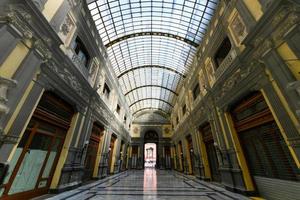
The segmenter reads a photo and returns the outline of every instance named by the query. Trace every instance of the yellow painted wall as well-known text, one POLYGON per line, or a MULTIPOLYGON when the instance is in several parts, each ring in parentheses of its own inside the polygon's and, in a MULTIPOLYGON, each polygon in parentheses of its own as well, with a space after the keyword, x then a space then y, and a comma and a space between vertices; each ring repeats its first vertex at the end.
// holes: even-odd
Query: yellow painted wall
POLYGON ((179 169, 182 170, 183 170, 183 166, 182 159, 181 160, 182 156, 183 151, 182 153, 179 143, 177 146, 178 151, 179 165, 179 169))
POLYGON ((270 103, 269 99, 265 93, 263 89, 261 91, 269 108, 270 109, 275 120, 277 125, 280 130, 281 133, 287 145, 294 160, 298 168, 300 168, 300 164, 297 156, 294 150, 289 143, 286 133, 281 124, 281 123, 274 110, 270 103))
POLYGON ((104 147, 103 143, 104 145, 105 131, 103 135, 101 138, 101 140, 98 147, 96 161, 95 160, 95 165, 93 175, 93 177, 98 177, 99 165, 100 165, 102 150, 103 152, 103 145, 104 147))
MULTIPOLYGON (((14 112, 6 125, 4 129, 4 134, 7 134, 13 124, 13 123, 18 115, 25 102, 25 101, 27 98, 35 83, 33 82, 35 81, 31 81, 29 85, 25 91, 23 95, 19 101, 19 103, 18 103, 14 112)), ((39 69, 36 73, 35 77, 36 77, 38 73, 39 75, 39 69)), ((34 111, 33 109, 32 113, 34 111)))
POLYGON ((255 189, 253 183, 247 163, 239 140, 238 137, 237 133, 235 129, 234 124, 232 120, 231 116, 229 113, 225 113, 225 118, 230 130, 232 140, 237 156, 238 161, 240 166, 241 167, 244 180, 246 189, 249 191, 254 191, 255 189))
POLYGON ((198 138, 200 147, 201 160, 202 160, 204 168, 204 176, 207 178, 211 178, 211 173, 208 159, 205 143, 204 143, 202 134, 201 133, 197 135, 200 137, 198 138))
POLYGON ((218 116, 220 123, 223 135, 224 141, 225 141, 226 149, 230 148, 229 147, 229 144, 227 136, 225 130, 224 124, 219 110, 216 112, 218 112, 218 116))
POLYGON ((176 149, 173 147, 171 147, 171 156, 173 160, 174 165, 174 169, 177 169, 177 164, 176 155, 177 157, 176 153, 176 149))
POLYGON ((300 61, 294 53, 290 48, 287 43, 284 43, 278 47, 277 50, 279 54, 285 62, 297 80, 300 80, 300 61))
POLYGON ((11 79, 24 59, 28 53, 29 51, 29 49, 21 42, 20 42, 15 46, 17 47, 13 50, 2 64, 0 67, 0 72, 1 76, 6 78, 11 79))
POLYGON ((288 102, 287 101, 281 91, 278 85, 275 80, 274 80, 270 71, 266 69, 266 74, 267 72, 270 81, 281 102, 283 106, 287 112, 290 118, 297 130, 300 135, 300 124, 297 118, 291 109, 288 102))
POLYGON ((118 137, 114 142, 114 149, 113 151, 111 164, 110 168, 110 172, 113 173, 114 173, 114 167, 116 160, 117 150, 120 148, 118 147, 120 144, 118 137))
MULTIPOLYGON (((9 122, 9 126, 8 124, 7 128, 8 130, 11 126, 13 122, 18 114, 24 103, 24 102, 28 96, 33 87, 35 83, 32 81, 29 85, 24 94, 17 107, 17 108, 14 113, 9 122)), ((22 130, 20 135, 19 140, 12 150, 8 159, 8 161, 12 161, 11 160, 14 154, 16 149, 17 149, 18 144, 22 137, 31 118, 35 110, 35 109, 38 104, 41 97, 44 91, 43 89, 29 116, 22 130)))
POLYGON ((258 0, 243 0, 245 4, 257 22, 260 19, 263 14, 263 13, 261 5, 258 0))
POLYGON ((191 156, 188 146, 188 141, 186 137, 185 142, 185 146, 184 144, 187 154, 186 152, 187 155, 186 156, 188 163, 188 170, 189 172, 187 173, 192 174, 193 170, 192 172, 192 165, 191 156))
POLYGON ((55 189, 57 186, 58 185, 61 173, 61 171, 65 162, 67 158, 69 149, 74 133, 75 128, 79 117, 80 115, 79 113, 75 113, 72 119, 71 125, 67 133, 63 147, 61 152, 60 155, 53 177, 50 187, 51 189, 55 189))
POLYGON ((53 17, 63 2, 65 0, 49 0, 45 3, 44 8, 44 10, 42 12, 45 17, 49 22, 53 17))
POLYGON ((128 155, 127 156, 127 162, 126 160, 127 164, 126 162, 126 168, 128 168, 129 164, 129 159, 132 158, 132 147, 130 146, 128 146, 127 151, 128 155))
MULTIPOLYGON (((83 127, 83 125, 85 121, 85 115, 83 115, 82 118, 81 123, 79 128, 78 133, 81 133, 81 131, 83 127)), ((75 145, 75 147, 78 147, 79 141, 81 134, 77 134, 75 145)))

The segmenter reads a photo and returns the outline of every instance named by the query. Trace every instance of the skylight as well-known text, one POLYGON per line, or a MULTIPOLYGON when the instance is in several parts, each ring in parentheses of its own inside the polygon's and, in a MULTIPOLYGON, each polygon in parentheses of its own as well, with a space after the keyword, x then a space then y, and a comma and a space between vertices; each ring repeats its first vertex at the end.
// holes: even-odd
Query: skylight
POLYGON ((174 100, 178 93, 178 89, 190 67, 198 45, 202 40, 219 0, 145 0, 99 0, 97 1, 87 0, 90 11, 103 42, 107 49, 108 55, 114 70, 119 79, 122 90, 127 99, 133 113, 149 109, 159 109, 169 114, 173 106, 174 100))

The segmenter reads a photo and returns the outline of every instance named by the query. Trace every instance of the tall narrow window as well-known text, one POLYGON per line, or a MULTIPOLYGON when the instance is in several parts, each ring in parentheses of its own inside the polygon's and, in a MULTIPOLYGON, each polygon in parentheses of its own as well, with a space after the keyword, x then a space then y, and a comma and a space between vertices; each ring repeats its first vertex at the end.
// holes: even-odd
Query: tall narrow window
POLYGON ((227 37, 226 37, 221 44, 216 53, 214 58, 216 63, 216 67, 218 68, 222 63, 226 57, 228 55, 230 51, 232 46, 231 45, 230 39, 227 37))
POLYGON ((117 104, 116 112, 119 114, 120 114, 121 108, 119 104, 117 104))
POLYGON ((184 106, 182 108, 183 115, 185 115, 186 111, 186 104, 184 104, 184 106))
POLYGON ((90 57, 87 50, 82 41, 79 37, 77 37, 74 42, 73 45, 74 52, 76 53, 77 57, 82 64, 86 67, 88 67, 88 64, 90 57))
POLYGON ((103 94, 107 97, 105 98, 109 99, 110 93, 110 89, 106 83, 104 85, 103 94))
POLYGON ((194 88, 193 91, 193 96, 194 100, 199 96, 200 92, 200 90, 199 83, 197 83, 194 88))

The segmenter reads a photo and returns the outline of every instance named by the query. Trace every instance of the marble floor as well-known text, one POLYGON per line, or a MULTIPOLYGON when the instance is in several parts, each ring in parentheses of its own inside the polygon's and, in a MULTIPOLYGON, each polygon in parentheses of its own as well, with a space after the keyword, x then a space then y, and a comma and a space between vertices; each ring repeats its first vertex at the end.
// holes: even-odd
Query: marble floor
POLYGON ((163 200, 209 200, 232 200, 230 199, 238 200, 249 199, 239 194, 232 193, 222 188, 206 182, 198 180, 191 176, 187 176, 177 172, 162 170, 149 169, 134 171, 127 171, 92 183, 64 193, 48 198, 50 200, 82 200, 87 199, 94 200, 98 199, 99 200, 154 200, 158 199, 163 200))

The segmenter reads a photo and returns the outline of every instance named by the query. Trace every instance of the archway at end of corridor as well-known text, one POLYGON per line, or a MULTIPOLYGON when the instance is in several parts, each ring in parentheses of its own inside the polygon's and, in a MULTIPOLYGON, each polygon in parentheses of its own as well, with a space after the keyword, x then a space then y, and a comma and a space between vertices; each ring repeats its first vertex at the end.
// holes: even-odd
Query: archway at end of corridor
POLYGON ((153 130, 147 130, 144 136, 144 160, 144 168, 155 168, 159 166, 158 157, 158 149, 159 137, 157 132, 153 130))
POLYGON ((157 151, 157 147, 156 143, 145 143, 144 146, 144 167, 147 168, 154 168, 156 167, 157 151))

